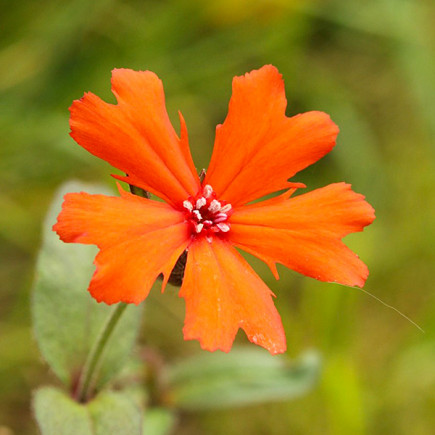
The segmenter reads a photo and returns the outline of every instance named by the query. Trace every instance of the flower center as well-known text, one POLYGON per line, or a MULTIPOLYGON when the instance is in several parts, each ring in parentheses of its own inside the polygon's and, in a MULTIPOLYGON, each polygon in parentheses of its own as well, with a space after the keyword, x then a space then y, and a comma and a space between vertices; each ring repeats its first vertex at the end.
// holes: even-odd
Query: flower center
POLYGON ((232 205, 224 201, 218 201, 215 193, 210 185, 205 185, 200 193, 195 197, 190 197, 183 202, 183 206, 186 210, 186 219, 191 225, 193 235, 205 235, 210 242, 212 240, 212 236, 221 233, 226 233, 230 230, 230 226, 228 222, 228 218, 232 213, 232 205))

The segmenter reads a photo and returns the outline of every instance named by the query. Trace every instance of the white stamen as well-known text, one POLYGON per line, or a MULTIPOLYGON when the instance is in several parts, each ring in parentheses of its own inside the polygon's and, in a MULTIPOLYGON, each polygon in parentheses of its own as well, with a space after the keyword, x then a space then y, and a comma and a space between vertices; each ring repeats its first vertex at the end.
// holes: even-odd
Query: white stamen
POLYGON ((193 208, 193 204, 188 200, 185 200, 183 203, 183 207, 187 209, 188 211, 192 212, 193 208))
POLYGON ((211 213, 215 213, 219 211, 221 209, 221 205, 219 201, 217 200, 212 200, 208 208, 208 209, 211 213))
POLYGON ((192 214, 193 213, 194 214, 198 221, 202 220, 202 216, 198 210, 193 210, 192 214))
POLYGON ((229 225, 228 225, 224 223, 217 223, 216 225, 223 233, 224 231, 224 233, 229 231, 230 229, 229 225))
POLYGON ((220 211, 224 213, 226 213, 232 209, 232 208, 231 204, 227 204, 221 208, 220 211))
POLYGON ((215 195, 212 187, 207 183, 202 189, 202 195, 194 199, 190 198, 184 201, 183 202, 183 206, 189 213, 187 219, 193 227, 193 233, 205 235, 207 241, 211 243, 215 234, 221 233, 226 233, 230 231, 230 224, 227 222, 232 209, 231 203, 223 205, 219 200, 215 199, 215 195))
POLYGON ((214 216, 214 222, 215 224, 226 221, 228 217, 225 213, 221 213, 221 212, 214 216))
POLYGON ((205 185, 203 189, 203 194, 205 198, 209 198, 213 192, 213 188, 209 185, 205 185))
POLYGON ((197 199, 196 204, 196 209, 200 209, 202 207, 206 204, 206 199, 203 197, 201 197, 197 199))

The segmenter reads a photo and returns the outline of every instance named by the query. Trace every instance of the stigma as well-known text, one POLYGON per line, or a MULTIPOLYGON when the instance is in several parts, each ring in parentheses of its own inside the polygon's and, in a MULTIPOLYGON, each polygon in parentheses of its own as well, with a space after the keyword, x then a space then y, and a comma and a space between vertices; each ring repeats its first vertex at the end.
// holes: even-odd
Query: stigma
POLYGON ((215 193, 210 185, 205 185, 196 197, 190 197, 182 203, 186 213, 186 221, 191 225, 192 236, 205 236, 210 243, 215 235, 222 235, 230 231, 230 225, 228 220, 232 213, 232 205, 224 201, 219 201, 216 197, 215 193))

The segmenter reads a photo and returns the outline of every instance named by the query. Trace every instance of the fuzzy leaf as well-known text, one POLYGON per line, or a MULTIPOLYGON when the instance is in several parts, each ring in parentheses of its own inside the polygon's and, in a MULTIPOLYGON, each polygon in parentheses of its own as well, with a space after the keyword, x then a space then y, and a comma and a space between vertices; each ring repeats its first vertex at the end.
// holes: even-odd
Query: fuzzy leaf
MULTIPOLYGON (((76 381, 87 355, 101 328, 113 307, 98 303, 89 295, 87 288, 94 269, 93 260, 97 251, 95 247, 77 244, 68 244, 61 242, 56 234, 51 229, 61 208, 62 199, 65 193, 84 191, 92 193, 107 193, 106 189, 93 185, 87 185, 75 182, 70 182, 61 187, 57 193, 44 223, 42 246, 37 263, 32 304, 34 331, 42 355, 59 378, 69 387, 76 381)), ((139 326, 141 307, 129 306, 118 324, 104 355, 98 381, 100 386, 110 379, 122 366, 135 342, 139 326)))
POLYGON ((33 407, 36 419, 42 435, 94 435, 91 418, 86 407, 74 401, 58 389, 51 387, 43 387, 35 392, 33 399, 33 407))
POLYGON ((88 409, 94 424, 95 431, 95 435, 140 435, 144 432, 142 431, 143 417, 143 413, 128 395, 118 392, 107 391, 102 393, 94 400, 89 403, 88 409))
POLYGON ((193 410, 226 408, 270 401, 286 400, 301 396, 310 390, 316 383, 320 369, 320 358, 315 352, 308 352, 302 355, 298 360, 291 362, 281 356, 271 356, 260 349, 233 349, 229 354, 219 353, 210 354, 203 353, 172 367, 168 373, 168 381, 172 389, 172 398, 174 405, 183 409, 193 410))
POLYGON ((142 412, 128 396, 120 392, 103 392, 87 404, 79 404, 69 397, 63 392, 53 387, 44 387, 35 392, 33 403, 34 412, 42 435, 131 435, 142 435, 142 412))
POLYGON ((148 408, 145 413, 143 428, 143 435, 166 435, 171 434, 176 422, 176 419, 174 413, 168 409, 162 408, 148 408))

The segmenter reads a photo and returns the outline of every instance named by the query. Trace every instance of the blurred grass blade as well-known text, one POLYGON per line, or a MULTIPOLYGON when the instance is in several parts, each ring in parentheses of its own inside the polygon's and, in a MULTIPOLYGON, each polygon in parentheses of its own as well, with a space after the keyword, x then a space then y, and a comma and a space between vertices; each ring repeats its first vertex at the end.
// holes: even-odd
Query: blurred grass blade
POLYGON ((142 435, 142 412, 127 395, 117 392, 105 392, 98 396, 87 405, 79 404, 69 397, 62 391, 53 387, 43 387, 35 392, 33 404, 35 416, 42 434, 45 435, 142 435))
MULTIPOLYGON (((42 248, 37 263, 32 304, 32 310, 35 335, 42 355, 59 378, 69 387, 75 383, 91 347, 113 307, 98 303, 86 292, 94 269, 93 262, 96 251, 95 247, 62 243, 51 228, 60 210, 63 195, 68 192, 86 191, 91 193, 102 192, 103 188, 71 182, 64 185, 57 193, 44 224, 42 248)), ((131 351, 136 339, 139 326, 141 308, 131 306, 120 321, 105 352, 99 374, 98 384, 101 385, 111 378, 122 366, 131 351)))
POLYGON ((337 355, 333 358, 331 357, 326 365, 322 379, 321 388, 322 394, 325 398, 325 409, 327 409, 330 423, 331 433, 338 435, 363 435, 369 433, 366 429, 367 416, 366 413, 357 366, 348 355, 337 355))
POLYGON ((175 425, 176 421, 174 413, 167 409, 161 408, 149 408, 145 413, 143 428, 143 435, 169 435, 172 431, 175 425))
POLYGON ((194 410, 228 408, 270 401, 286 400, 301 396, 310 390, 316 383, 320 369, 320 359, 317 353, 311 351, 304 354, 297 360, 290 363, 283 357, 278 356, 272 357, 261 349, 233 349, 229 354, 217 353, 212 354, 203 353, 172 367, 168 373, 168 380, 174 405, 182 409, 194 410))

